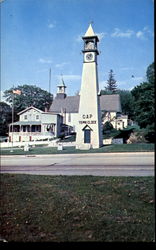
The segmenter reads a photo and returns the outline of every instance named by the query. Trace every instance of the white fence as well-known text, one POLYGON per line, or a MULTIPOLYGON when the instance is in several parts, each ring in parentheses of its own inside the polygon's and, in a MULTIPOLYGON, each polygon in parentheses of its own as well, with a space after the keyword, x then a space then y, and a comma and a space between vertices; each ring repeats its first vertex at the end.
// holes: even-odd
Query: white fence
POLYGON ((33 146, 37 146, 42 145, 50 147, 58 147, 58 145, 60 145, 64 147, 66 147, 75 146, 75 142, 60 142, 60 139, 55 139, 57 140, 47 141, 37 141, 21 142, 1 142, 0 145, 1 148, 6 148, 17 147, 21 148, 19 147, 24 147, 26 145, 33 146))

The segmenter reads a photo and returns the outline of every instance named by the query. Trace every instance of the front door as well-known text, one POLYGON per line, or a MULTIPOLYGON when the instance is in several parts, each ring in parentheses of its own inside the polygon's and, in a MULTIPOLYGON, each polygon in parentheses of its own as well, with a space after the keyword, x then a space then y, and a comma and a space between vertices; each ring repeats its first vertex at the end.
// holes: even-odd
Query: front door
POLYGON ((84 132, 84 143, 90 143, 91 139, 91 130, 87 129, 85 129, 84 132))

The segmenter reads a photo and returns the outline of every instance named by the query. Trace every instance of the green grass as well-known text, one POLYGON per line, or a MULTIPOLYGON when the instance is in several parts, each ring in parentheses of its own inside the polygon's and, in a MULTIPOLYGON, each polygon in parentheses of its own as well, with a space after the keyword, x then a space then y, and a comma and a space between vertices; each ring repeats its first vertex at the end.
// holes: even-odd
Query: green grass
POLYGON ((13 152, 10 152, 11 149, 1 149, 1 154, 4 155, 19 155, 42 154, 64 154, 83 153, 100 153, 123 152, 147 152, 154 151, 154 144, 145 144, 141 143, 139 144, 133 144, 109 145, 104 146, 98 149, 82 150, 78 150, 74 148, 76 147, 65 147, 64 150, 57 150, 57 148, 51 147, 41 147, 31 148, 31 150, 27 152, 24 152, 23 149, 19 149, 17 148, 13 149, 13 152))
POLYGON ((1 183, 1 237, 7 241, 38 242, 45 242, 49 241, 62 242, 96 241, 109 242, 154 242, 154 181, 153 177, 107 177, 81 176, 42 176, 1 174, 1 183))

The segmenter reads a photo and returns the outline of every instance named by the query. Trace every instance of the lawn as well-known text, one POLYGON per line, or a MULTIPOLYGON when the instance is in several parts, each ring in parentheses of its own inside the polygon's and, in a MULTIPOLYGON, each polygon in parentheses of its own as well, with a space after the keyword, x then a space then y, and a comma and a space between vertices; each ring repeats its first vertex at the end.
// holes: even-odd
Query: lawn
POLYGON ((75 147, 66 147, 62 150, 57 150, 57 148, 55 147, 39 147, 31 148, 30 151, 26 152, 24 152, 22 148, 14 148, 12 153, 11 151, 11 147, 10 149, 2 148, 1 150, 1 154, 4 155, 12 155, 39 154, 64 154, 83 153, 100 153, 123 152, 149 152, 154 151, 154 144, 151 144, 141 143, 139 144, 132 144, 110 145, 106 145, 98 149, 82 150, 75 149, 75 147))
POLYGON ((153 177, 106 177, 84 176, 44 176, 1 174, 1 215, 2 219, 1 230, 1 237, 7 241, 40 242, 75 242, 84 241, 121 242, 154 242, 154 181, 153 177))

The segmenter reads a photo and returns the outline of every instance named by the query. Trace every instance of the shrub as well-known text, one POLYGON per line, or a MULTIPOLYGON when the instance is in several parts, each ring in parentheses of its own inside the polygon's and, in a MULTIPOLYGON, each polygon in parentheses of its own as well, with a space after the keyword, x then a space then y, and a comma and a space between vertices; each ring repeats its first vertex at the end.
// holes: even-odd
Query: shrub
POLYGON ((127 139, 127 144, 136 143, 146 143, 147 141, 145 137, 145 131, 143 130, 140 130, 132 132, 128 140, 127 139))
POLYGON ((110 132, 113 128, 113 126, 108 120, 103 126, 103 134, 106 133, 110 132))

